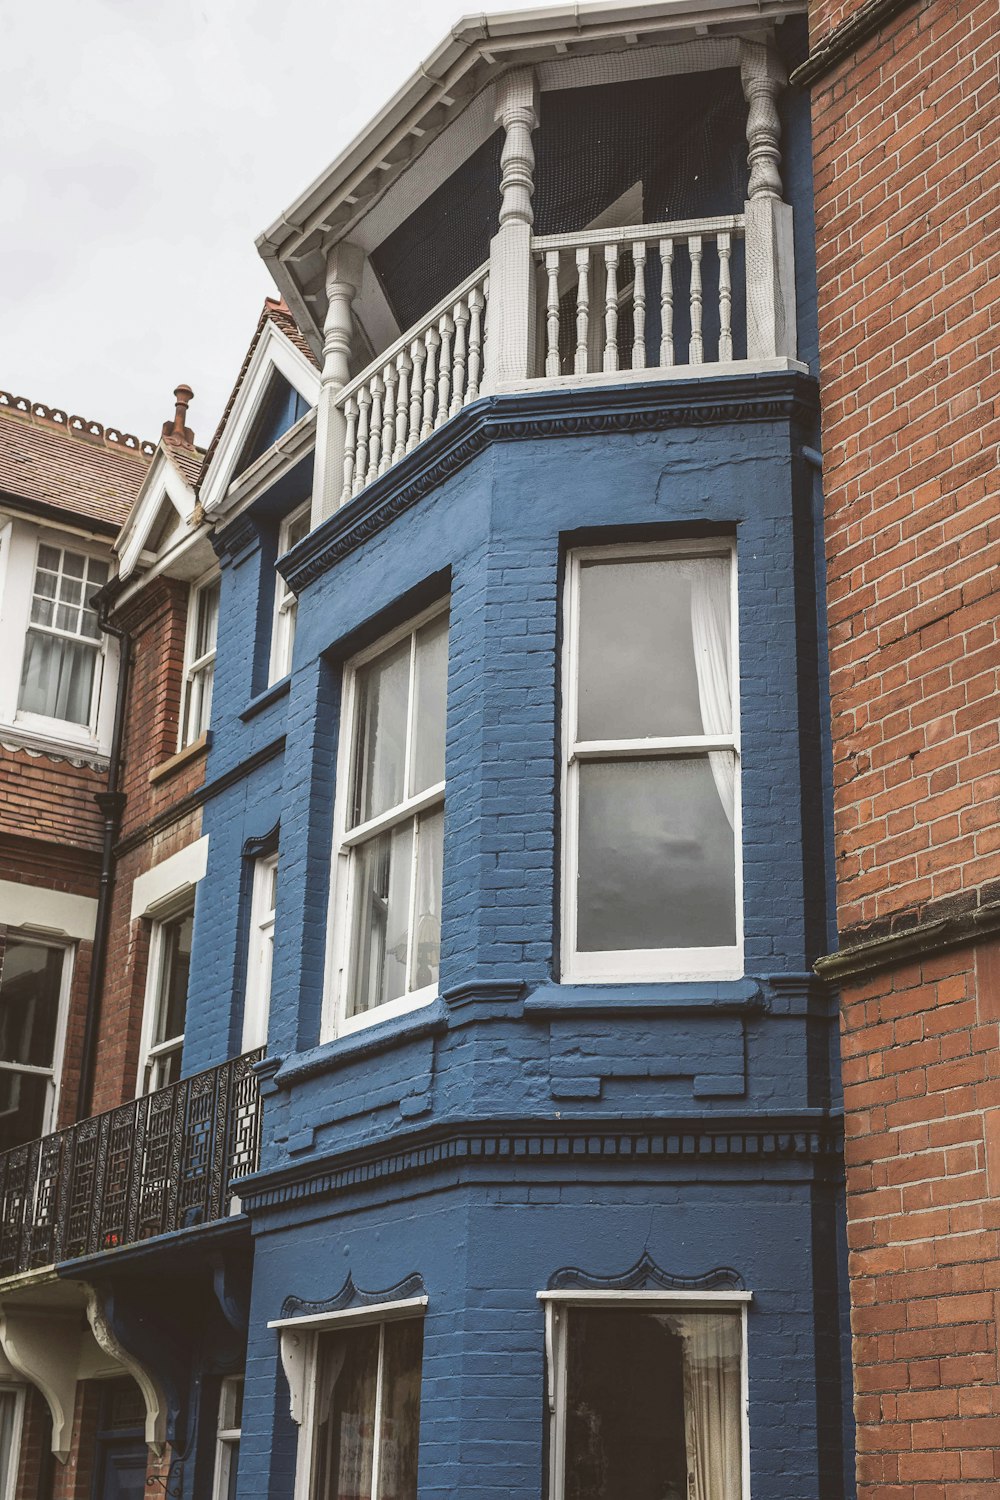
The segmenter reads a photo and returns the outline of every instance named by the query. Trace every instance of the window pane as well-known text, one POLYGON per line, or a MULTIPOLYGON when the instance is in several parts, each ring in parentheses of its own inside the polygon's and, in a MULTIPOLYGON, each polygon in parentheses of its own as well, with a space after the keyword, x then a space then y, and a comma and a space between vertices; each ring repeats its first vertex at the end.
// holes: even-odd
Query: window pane
POLYGON ((15 1448, 18 1395, 13 1389, 0 1390, 0 1496, 7 1500, 15 1494, 16 1469, 17 1454, 15 1448))
POLYGON ((371 1500, 374 1454, 375 1407, 380 1329, 376 1324, 320 1336, 317 1366, 315 1476, 311 1500, 371 1500))
POLYGON ((729 945, 736 943, 734 833, 722 799, 728 795, 734 765, 731 753, 714 756, 584 763, 579 768, 578 948, 582 951, 678 948, 729 945))
POLYGON ((379 1500, 417 1500, 417 1483, 421 1366, 424 1328, 418 1319, 386 1323, 383 1368, 381 1455, 379 1470, 379 1500))
POLYGON ((410 822, 365 842, 354 856, 354 906, 352 956, 353 992, 349 999, 347 1015, 355 1015, 399 997, 406 992, 406 969, 414 824, 410 822))
POLYGON ((307 507, 302 513, 288 522, 284 539, 284 550, 290 550, 308 534, 310 522, 310 513, 307 507))
POLYGON ((11 937, 7 942, 0 970, 0 1060, 50 1068, 53 1063, 65 953, 63 949, 11 937))
POLYGON ((183 1034, 190 969, 193 916, 189 914, 162 925, 160 983, 154 1039, 154 1046, 183 1034))
POLYGON ((41 544, 38 551, 38 566, 51 572, 59 572, 61 553, 59 549, 45 544, 41 544))
POLYGON ((73 578, 82 579, 85 573, 86 559, 80 555, 66 550, 63 554, 63 561, 62 566, 64 574, 73 578))
POLYGON ((403 781, 409 685, 410 643, 407 639, 357 673, 357 724, 352 803, 353 812, 349 826, 356 826, 396 805, 404 799, 403 781))
POLYGON ((729 563, 726 558, 628 560, 582 564, 580 574, 579 674, 578 738, 582 740, 634 738, 728 732, 731 726, 729 679, 729 563))
POLYGON ((442 875, 444 816, 442 808, 420 817, 418 827, 415 918, 415 927, 411 966, 410 990, 419 989, 436 983, 439 975, 440 953, 442 875))
POLYGON ((51 1123, 48 1116, 52 1090, 50 1080, 42 1075, 0 1070, 0 1151, 39 1138, 47 1131, 51 1123))
POLYGON ((197 596, 197 615, 192 659, 196 660, 216 649, 216 643, 219 596, 219 585, 217 581, 199 590, 197 596))
POLYGON ((23 711, 83 725, 89 724, 97 653, 95 647, 85 643, 47 635, 29 628, 26 637, 18 707, 23 711))
POLYGON ((446 616, 431 622, 416 633, 415 720, 411 753, 410 790, 411 796, 444 780, 448 643, 448 624, 446 616))
POLYGON ((738 1314, 690 1313, 681 1314, 609 1309, 574 1309, 568 1314, 565 1500, 741 1500, 740 1323, 738 1314))

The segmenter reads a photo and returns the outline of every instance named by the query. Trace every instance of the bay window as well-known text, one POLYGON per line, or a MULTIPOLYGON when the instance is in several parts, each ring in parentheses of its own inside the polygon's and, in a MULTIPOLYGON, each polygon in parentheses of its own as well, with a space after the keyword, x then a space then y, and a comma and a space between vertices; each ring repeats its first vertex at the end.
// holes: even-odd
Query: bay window
POLYGON ((0 948, 0 1151, 37 1138, 53 1129, 63 1046, 72 949, 9 933, 0 948))
MULTIPOLYGON (((294 593, 281 575, 276 572, 274 617, 269 677, 269 684, 274 684, 291 671, 297 613, 297 600, 294 593)), ((309 533, 311 504, 307 503, 291 514, 282 524, 279 531, 278 556, 283 556, 309 533)))
POLYGON ((734 549, 729 542, 708 542, 581 549, 571 554, 567 578, 564 665, 564 847, 563 976, 580 981, 737 977, 742 971, 739 820, 739 742, 734 549))
POLYGON ((181 748, 196 741, 209 727, 212 702, 217 639, 220 585, 217 575, 192 588, 189 602, 180 744, 181 748))
POLYGON ((442 863, 445 794, 444 765, 448 626, 446 613, 439 607, 348 665, 339 761, 336 824, 336 871, 332 928, 336 1029, 352 1029, 374 1013, 379 1020, 432 997, 438 979, 441 921, 442 863))
POLYGON ((95 609, 91 603, 94 593, 108 580, 109 568, 107 562, 61 546, 43 542, 38 545, 17 705, 19 712, 91 728, 95 724, 100 687, 101 633, 95 609))
POLYGON ((695 1304, 687 1293, 554 1293, 539 1294, 546 1305, 550 1441, 550 1500, 614 1500, 623 1495, 639 1500, 747 1500, 749 1488, 745 1343, 747 1293, 710 1293, 695 1304))

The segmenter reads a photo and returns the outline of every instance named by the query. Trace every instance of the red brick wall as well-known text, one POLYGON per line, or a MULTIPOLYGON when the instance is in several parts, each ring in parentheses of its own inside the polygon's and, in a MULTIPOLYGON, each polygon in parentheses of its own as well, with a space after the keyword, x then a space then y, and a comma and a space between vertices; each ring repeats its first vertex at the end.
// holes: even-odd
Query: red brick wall
MULTIPOLYGON (((996 104, 1000 37, 995 0, 937 1, 908 7, 813 87, 817 237, 840 920, 843 931, 876 924, 943 899, 974 900, 977 890, 1000 875, 1000 772, 996 569, 1000 559, 996 401, 1000 388, 1000 241, 990 230, 1000 210, 1000 110, 996 104)), ((814 41, 852 5, 823 0, 812 11, 814 41)))
POLYGON ((52 1500, 92 1500, 94 1470, 96 1455, 96 1437, 100 1400, 100 1383, 96 1381, 82 1381, 77 1384, 72 1434, 73 1446, 65 1464, 56 1463, 52 1500))
POLYGON ((1000 1492, 1000 1344, 1000 942, 959 953, 948 952, 849 988, 844 995, 843 1040, 854 1362, 860 1495, 870 1500, 986 1500, 1000 1492))
POLYGON ((106 785, 106 772, 61 757, 0 746, 0 835, 40 840, 58 850, 67 848, 99 854, 102 824, 93 795, 106 785))
POLYGON ((44 1399, 36 1388, 27 1385, 24 1419, 14 1500, 48 1500, 47 1496, 40 1495, 40 1479, 44 1464, 43 1450, 51 1441, 51 1426, 44 1399))

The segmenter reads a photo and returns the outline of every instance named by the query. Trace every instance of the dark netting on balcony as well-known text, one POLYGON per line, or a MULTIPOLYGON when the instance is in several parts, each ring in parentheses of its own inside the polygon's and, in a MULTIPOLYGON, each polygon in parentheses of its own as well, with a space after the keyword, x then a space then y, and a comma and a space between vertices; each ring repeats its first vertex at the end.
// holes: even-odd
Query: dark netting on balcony
MULTIPOLYGON (((595 226, 603 228, 741 213, 746 192, 746 109, 738 69, 727 69, 541 93, 539 128, 534 134, 535 155, 534 234, 574 233, 595 226)), ((486 260, 499 223, 501 131, 496 131, 373 252, 371 260, 400 329, 411 328, 486 260)), ((705 359, 715 359, 719 333, 719 267, 714 242, 706 240, 703 258, 705 359)), ((686 244, 679 240, 674 257, 676 363, 688 355, 690 266, 686 244)), ((661 268, 657 249, 650 247, 646 267, 646 342, 649 350, 659 349, 661 268)), ((564 374, 572 371, 573 312, 568 300, 560 325, 560 352, 564 374)), ((741 297, 733 297, 733 356, 745 357, 745 312, 741 297)), ((628 364, 634 337, 627 295, 622 304, 621 363, 628 364)), ((733 244, 731 267, 734 287, 743 286, 743 242, 733 244)), ((628 251, 621 262, 619 285, 626 290, 635 271, 628 251)), ((595 256, 594 298, 601 294, 601 269, 595 256)), ((544 285, 537 287, 544 307, 544 285)))

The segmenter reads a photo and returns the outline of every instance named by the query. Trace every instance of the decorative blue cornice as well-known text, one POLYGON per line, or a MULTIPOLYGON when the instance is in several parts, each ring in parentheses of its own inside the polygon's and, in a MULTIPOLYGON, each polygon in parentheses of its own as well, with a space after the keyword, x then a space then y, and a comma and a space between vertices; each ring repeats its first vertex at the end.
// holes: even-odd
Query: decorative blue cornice
POLYGON ((311 1317, 355 1307, 367 1307, 426 1295, 426 1288, 420 1273, 412 1273, 390 1288, 374 1291, 360 1289, 349 1272, 343 1285, 335 1295, 322 1301, 311 1301, 292 1295, 285 1298, 281 1310, 281 1318, 302 1317, 311 1317))
POLYGON ((718 1267, 697 1275, 681 1275, 663 1271, 645 1251, 638 1261, 625 1272, 612 1275, 604 1275, 588 1272, 576 1267, 567 1267, 555 1272, 547 1284, 550 1290, 572 1289, 605 1291, 674 1290, 695 1292, 713 1290, 745 1290, 745 1282, 740 1273, 730 1267, 718 1267))
POLYGON ((453 475, 493 442, 606 434, 613 435, 754 422, 797 422, 814 425, 818 406, 816 381, 800 372, 782 371, 565 389, 545 389, 490 396, 470 404, 313 531, 281 560, 279 570, 297 593, 453 475))
POLYGON ((261 543, 260 531, 255 518, 248 514, 241 514, 233 521, 219 530, 210 534, 210 539, 217 556, 222 563, 235 566, 243 562, 259 548, 261 543))

